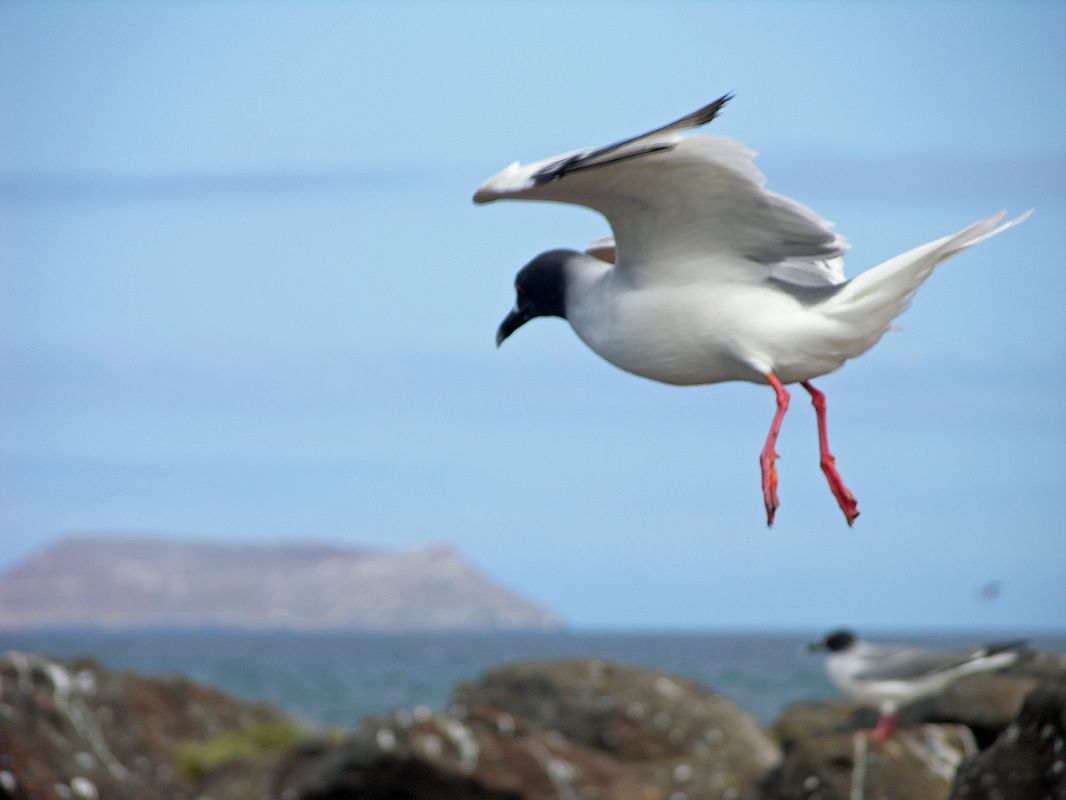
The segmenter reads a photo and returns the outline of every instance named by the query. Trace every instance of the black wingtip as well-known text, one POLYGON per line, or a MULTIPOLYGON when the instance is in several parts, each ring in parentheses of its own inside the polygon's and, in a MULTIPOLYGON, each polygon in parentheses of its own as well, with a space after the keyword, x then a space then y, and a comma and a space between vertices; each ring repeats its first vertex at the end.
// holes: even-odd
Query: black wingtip
POLYGON ((1016 651, 1023 652, 1028 649, 1029 639, 1020 639, 1016 640, 991 643, 984 646, 985 651, 984 655, 989 656, 1005 652, 1016 651))
POLYGON ((704 106, 688 115, 684 120, 694 127, 702 126, 712 121, 726 104, 735 97, 735 93, 730 91, 716 100, 704 106))
POLYGON ((730 91, 716 100, 668 124, 634 137, 628 138, 603 147, 587 149, 566 157, 545 167, 533 175, 534 185, 541 185, 561 178, 569 173, 608 165, 623 160, 640 157, 650 153, 674 147, 675 143, 663 143, 653 144, 641 151, 630 153, 612 160, 597 160, 625 146, 654 136, 675 133, 705 125, 715 118, 726 103, 733 99, 734 93, 730 91))

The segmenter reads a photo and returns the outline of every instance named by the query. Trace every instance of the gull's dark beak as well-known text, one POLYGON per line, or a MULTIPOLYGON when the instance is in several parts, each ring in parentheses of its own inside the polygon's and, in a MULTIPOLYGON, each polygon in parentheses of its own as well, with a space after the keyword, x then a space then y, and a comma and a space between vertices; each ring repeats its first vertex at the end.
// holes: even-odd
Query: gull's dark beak
POLYGON ((497 331, 496 338, 497 348, 515 331, 527 322, 533 317, 532 308, 528 306, 523 307, 522 305, 516 304, 515 308, 510 312, 500 325, 497 331))

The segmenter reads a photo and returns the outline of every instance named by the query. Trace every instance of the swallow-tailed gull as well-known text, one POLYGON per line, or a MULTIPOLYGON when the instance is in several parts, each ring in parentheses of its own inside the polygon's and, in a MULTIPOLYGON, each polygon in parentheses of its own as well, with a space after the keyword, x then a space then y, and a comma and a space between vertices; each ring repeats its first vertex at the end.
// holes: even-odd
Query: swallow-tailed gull
POLYGON ((958 651, 936 651, 904 645, 876 644, 863 641, 849 630, 838 630, 807 646, 812 651, 827 650, 826 669, 833 683, 849 698, 859 703, 879 707, 880 716, 872 737, 879 742, 892 735, 897 727, 896 713, 901 705, 938 692, 957 679, 970 674, 1003 668, 1017 660, 1027 642, 1020 640, 989 644, 958 651))
POLYGON ((582 149, 525 165, 516 162, 485 182, 473 196, 476 204, 511 198, 581 204, 604 214, 614 235, 594 242, 583 252, 558 248, 538 255, 517 273, 515 307, 498 328, 497 346, 528 320, 541 316, 562 316, 593 351, 623 370, 667 384, 690 385, 742 380, 771 386, 776 394, 776 412, 759 460, 767 522, 772 525, 778 504, 775 443, 790 399, 785 384, 800 383, 811 397, 816 412, 822 470, 850 526, 858 515, 857 503, 838 472, 827 442, 825 396, 809 382, 873 347, 907 305, 915 291, 941 261, 1023 220, 1024 216, 1003 224, 1003 212, 891 259, 847 281, 841 259, 849 244, 828 222, 795 201, 763 189, 765 179, 753 163, 754 153, 732 139, 680 134, 710 122, 732 96, 727 95, 670 124, 607 146, 582 149))

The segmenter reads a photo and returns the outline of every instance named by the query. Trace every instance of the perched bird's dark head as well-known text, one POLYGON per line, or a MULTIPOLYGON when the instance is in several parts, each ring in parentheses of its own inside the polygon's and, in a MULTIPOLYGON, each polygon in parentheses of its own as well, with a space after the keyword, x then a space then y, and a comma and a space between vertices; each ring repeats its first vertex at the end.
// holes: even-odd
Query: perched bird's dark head
POLYGON ((555 316, 566 319, 566 265, 577 252, 570 250, 560 249, 543 252, 518 271, 515 279, 516 301, 514 307, 498 328, 496 342, 498 346, 516 330, 534 317, 555 316))
POLYGON ((839 652, 848 649, 858 641, 858 637, 851 631, 844 629, 840 629, 831 632, 825 636, 822 640, 811 642, 807 645, 808 650, 812 652, 818 651, 839 652))

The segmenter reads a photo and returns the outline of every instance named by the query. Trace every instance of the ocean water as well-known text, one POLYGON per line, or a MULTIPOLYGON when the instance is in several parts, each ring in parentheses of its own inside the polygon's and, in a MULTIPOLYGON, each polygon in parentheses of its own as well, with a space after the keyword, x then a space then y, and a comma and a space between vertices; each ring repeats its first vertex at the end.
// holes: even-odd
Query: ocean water
MULTIPOLYGON (((266 701, 307 720, 334 726, 350 726, 369 715, 396 708, 444 707, 456 682, 473 679, 492 666, 516 660, 592 657, 661 670, 686 677, 733 699, 768 725, 786 705, 798 701, 836 696, 822 669, 822 658, 804 652, 805 638, 796 635, 561 632, 546 634, 394 634, 201 631, 148 631, 126 632, 74 631, 0 632, 0 651, 23 650, 64 658, 87 654, 108 667, 148 674, 179 674, 246 699, 266 701)), ((891 639, 947 647, 1017 635, 893 635, 891 639)), ((1033 637, 1034 647, 1066 653, 1066 635, 1033 637)))

